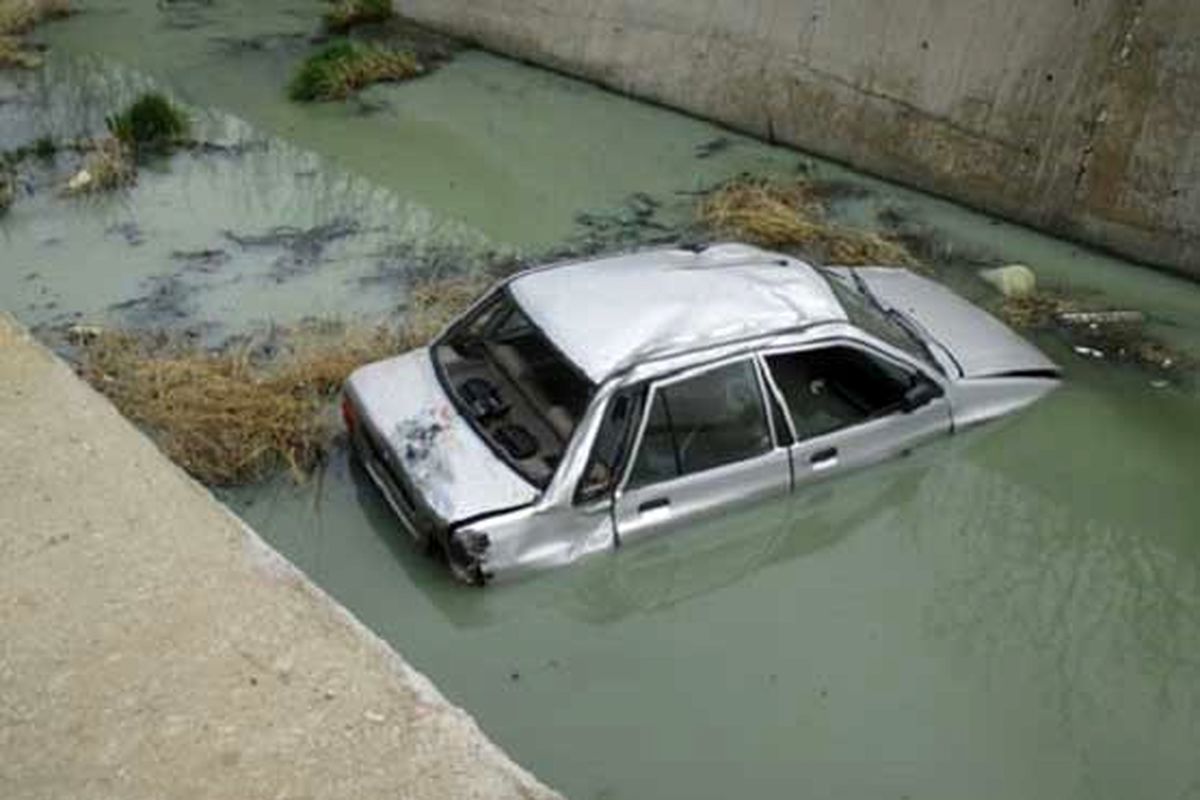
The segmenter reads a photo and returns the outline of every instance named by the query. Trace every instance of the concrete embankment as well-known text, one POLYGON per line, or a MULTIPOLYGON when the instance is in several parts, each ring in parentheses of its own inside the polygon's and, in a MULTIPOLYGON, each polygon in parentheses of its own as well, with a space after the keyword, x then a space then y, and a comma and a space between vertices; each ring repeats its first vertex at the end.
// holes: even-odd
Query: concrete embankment
POLYGON ((557 0, 396 0, 397 8, 416 19, 520 58, 528 59, 788 144, 1045 229, 1200 277, 1200 33, 1200 4, 1192 0, 1097 0, 1049 3, 1044 0, 914 0, 907 2, 800 0, 642 0, 557 0))
POLYGON ((283 560, 202 488, 167 461, 148 440, 10 320, 0 314, 0 798, 32 798, 490 798, 556 798, 490 743, 466 714, 448 704, 428 681, 283 560))

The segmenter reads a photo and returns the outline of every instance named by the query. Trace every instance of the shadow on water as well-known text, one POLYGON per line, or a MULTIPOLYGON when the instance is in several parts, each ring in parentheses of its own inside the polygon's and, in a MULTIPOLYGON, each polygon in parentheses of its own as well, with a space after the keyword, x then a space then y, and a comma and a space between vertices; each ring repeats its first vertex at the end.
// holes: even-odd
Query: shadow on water
MULTIPOLYGON (((459 584, 437 558, 423 554, 403 529, 359 463, 339 446, 318 479, 300 488, 284 482, 223 492, 224 500, 252 520, 261 508, 273 518, 268 528, 291 527, 296 538, 285 550, 320 581, 329 552, 306 551, 304 539, 362 526, 405 579, 391 583, 391 594, 400 595, 414 587, 455 628, 473 629, 512 624, 521 607, 549 608, 577 623, 608 626, 635 614, 653 614, 693 600, 752 577, 756 572, 818 553, 912 499, 930 466, 932 454, 919 453, 866 474, 808 487, 798 493, 748 510, 719 516, 673 536, 656 539, 585 558, 571 568, 532 575, 479 590, 459 584)), ((383 595, 371 598, 371 607, 391 607, 386 586, 383 595)))

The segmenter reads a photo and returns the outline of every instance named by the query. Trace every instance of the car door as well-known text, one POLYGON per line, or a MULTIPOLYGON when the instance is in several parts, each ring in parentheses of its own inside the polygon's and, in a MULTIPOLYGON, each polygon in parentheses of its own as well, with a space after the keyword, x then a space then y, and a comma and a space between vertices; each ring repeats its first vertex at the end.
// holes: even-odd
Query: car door
POLYGON ((748 356, 689 372, 651 386, 635 449, 612 507, 619 542, 626 542, 688 525, 714 513, 788 491, 792 481, 787 447, 777 443, 765 399, 765 384, 754 358, 748 356))
POLYGON ((856 341, 847 340, 764 354, 763 363, 772 385, 787 410, 795 441, 790 450, 796 485, 900 455, 921 442, 949 432, 951 425, 950 409, 940 384, 916 367, 856 341))

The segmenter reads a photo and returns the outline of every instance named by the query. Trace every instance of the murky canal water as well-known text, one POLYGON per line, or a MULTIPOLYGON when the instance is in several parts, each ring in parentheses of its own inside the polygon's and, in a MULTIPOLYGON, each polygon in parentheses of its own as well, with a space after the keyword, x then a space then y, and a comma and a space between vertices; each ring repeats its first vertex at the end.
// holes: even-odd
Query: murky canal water
MULTIPOLYGON (((501 745, 552 785, 577 798, 879 797, 884 798, 1200 798, 1200 399, 1193 381, 1154 386, 1157 376, 1084 358, 1049 338, 1041 343, 1069 372, 1065 388, 1018 418, 926 448, 905 460, 676 537, 606 555, 556 574, 480 592, 459 587, 409 545, 376 495, 341 455, 315 483, 299 488, 280 483, 224 495, 251 524, 469 710, 501 745)), ((0 306, 33 326, 85 321, 184 326, 219 336, 311 315, 379 315, 400 309, 410 278, 515 252, 534 253, 655 235, 655 225, 626 225, 638 192, 653 200, 652 222, 669 228, 687 213, 690 192, 741 171, 785 176, 801 169, 857 187, 836 204, 839 215, 870 224, 888 210, 931 232, 950 260, 1024 261, 1052 286, 1104 294, 1110 304, 1147 311, 1152 331, 1183 349, 1200 354, 1200 288, 1123 263, 548 73, 470 50, 418 83, 372 89, 354 104, 304 107, 285 102, 282 89, 321 8, 318 3, 280 0, 238 6, 180 3, 169 6, 106 0, 44 34, 54 47, 44 72, 0 78, 0 146, 96 131, 112 106, 148 84, 162 85, 193 106, 202 138, 227 146, 221 152, 181 153, 143 170, 136 189, 89 202, 58 197, 52 186, 64 166, 43 165, 25 175, 27 192, 0 223, 0 306)), ((970 296, 985 291, 966 267, 944 276, 970 296)))

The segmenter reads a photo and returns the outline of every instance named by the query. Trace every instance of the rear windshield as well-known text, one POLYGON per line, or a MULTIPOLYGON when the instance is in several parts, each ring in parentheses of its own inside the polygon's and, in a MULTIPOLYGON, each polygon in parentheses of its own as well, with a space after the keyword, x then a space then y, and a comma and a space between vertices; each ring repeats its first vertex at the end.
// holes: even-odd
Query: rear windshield
POLYGON ((468 419, 496 453, 534 485, 546 488, 578 423, 586 409, 595 387, 561 354, 527 316, 505 288, 500 290, 451 329, 433 348, 435 362, 446 389, 461 414, 468 419))

